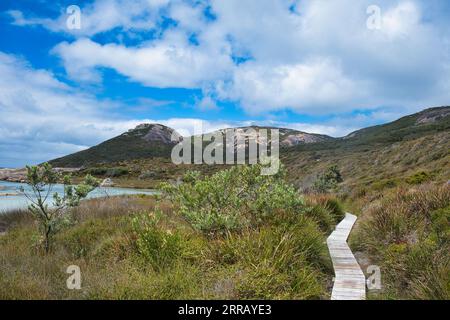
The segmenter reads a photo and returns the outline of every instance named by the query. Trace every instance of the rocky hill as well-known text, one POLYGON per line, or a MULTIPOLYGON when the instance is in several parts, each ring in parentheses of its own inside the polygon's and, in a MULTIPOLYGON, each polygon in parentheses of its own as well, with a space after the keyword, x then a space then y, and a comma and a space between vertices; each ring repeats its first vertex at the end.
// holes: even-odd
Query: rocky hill
MULTIPOLYGON (((446 181, 450 179, 450 106, 428 109, 418 113, 404 117, 393 122, 356 131, 343 138, 335 138, 288 129, 280 129, 281 160, 288 169, 290 180, 302 188, 309 188, 319 173, 335 163, 340 169, 344 177, 344 186, 353 189, 357 187, 368 188, 381 188, 394 186, 414 179, 415 174, 424 179, 446 181)), ((117 137, 84 151, 51 161, 54 167, 84 167, 83 174, 87 172, 106 172, 104 168, 125 168, 128 173, 120 177, 118 184, 139 187, 153 186, 155 182, 178 178, 188 169, 201 171, 207 174, 223 168, 223 166, 212 166, 202 165, 178 166, 171 163, 170 156, 173 144, 182 139, 179 135, 175 142, 170 139, 174 130, 161 125, 143 124, 117 137), (91 168, 103 170, 89 171, 91 168)), ((272 129, 269 127, 245 127, 236 129, 238 134, 248 135, 250 129, 272 129)), ((232 129, 222 129, 221 134, 232 129)))
MULTIPOLYGON (((56 167, 86 167, 122 161, 129 161, 138 159, 159 158, 169 158, 173 145, 183 139, 174 129, 158 124, 141 124, 125 133, 86 150, 60 158, 50 161, 51 164, 56 167), (172 142, 173 134, 175 138, 172 142)), ((236 137, 244 135, 247 139, 251 137, 251 128, 255 132, 260 129, 280 129, 280 146, 289 147, 301 144, 305 144, 330 141, 335 139, 326 135, 312 134, 290 129, 252 126, 254 127, 246 127, 236 128, 236 137)), ((225 136, 226 132, 232 128, 217 131, 225 136)))
POLYGON ((87 167, 102 164, 106 164, 121 161, 125 161, 144 158, 169 157, 174 144, 183 138, 172 129, 159 124, 141 124, 125 133, 88 149, 60 158, 50 161, 54 167, 87 167), (173 134, 174 141, 171 140, 173 134))
MULTIPOLYGON (((289 147, 304 144, 317 143, 319 142, 332 141, 336 139, 326 135, 308 133, 296 130, 284 128, 269 127, 253 126, 243 127, 222 129, 217 131, 218 132, 225 136, 229 130, 234 130, 236 137, 240 137, 254 139, 258 141, 258 138, 256 133, 260 130, 266 130, 270 136, 270 130, 275 129, 279 130, 280 140, 280 146, 285 147, 289 147)), ((212 134, 217 133, 213 132, 212 134)))

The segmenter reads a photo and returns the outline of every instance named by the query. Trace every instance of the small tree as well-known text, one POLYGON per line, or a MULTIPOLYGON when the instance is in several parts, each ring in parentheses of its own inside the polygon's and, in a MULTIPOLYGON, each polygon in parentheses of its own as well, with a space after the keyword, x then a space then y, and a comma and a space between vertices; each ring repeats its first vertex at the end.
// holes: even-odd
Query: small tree
POLYGON ((78 206, 81 200, 87 197, 89 193, 98 187, 99 183, 96 179, 89 175, 87 175, 83 183, 76 186, 72 185, 70 176, 67 175, 63 177, 59 173, 52 169, 50 164, 46 163, 40 166, 27 166, 27 183, 31 188, 31 192, 27 193, 23 187, 21 191, 31 203, 28 208, 32 215, 38 223, 43 240, 43 244, 46 254, 50 251, 52 238, 61 228, 68 221, 69 217, 66 209, 78 206), (53 192, 55 185, 62 179, 63 183, 63 195, 53 192), (50 197, 53 199, 52 206, 49 206, 50 197))
POLYGON ((318 177, 314 184, 314 190, 317 192, 325 193, 336 189, 339 183, 343 182, 343 179, 341 174, 337 166, 338 165, 331 165, 325 172, 319 176, 318 177))

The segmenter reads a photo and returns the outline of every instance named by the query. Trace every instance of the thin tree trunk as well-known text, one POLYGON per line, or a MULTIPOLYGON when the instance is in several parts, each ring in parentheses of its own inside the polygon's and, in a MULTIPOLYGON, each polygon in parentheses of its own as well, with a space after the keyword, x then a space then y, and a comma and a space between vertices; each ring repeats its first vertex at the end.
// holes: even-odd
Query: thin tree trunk
POLYGON ((47 229, 47 230, 45 234, 44 245, 46 254, 48 254, 50 251, 50 237, 51 229, 50 225, 47 229))

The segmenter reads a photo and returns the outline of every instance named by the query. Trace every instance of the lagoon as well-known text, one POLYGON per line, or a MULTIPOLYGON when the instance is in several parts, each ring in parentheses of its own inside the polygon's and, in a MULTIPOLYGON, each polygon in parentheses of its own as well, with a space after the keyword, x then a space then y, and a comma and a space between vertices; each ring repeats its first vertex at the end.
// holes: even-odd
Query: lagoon
MULTIPOLYGON (((27 184, 14 182, 0 181, 0 214, 7 211, 17 209, 26 209, 29 203, 28 199, 19 191, 22 186, 27 194, 31 194, 31 189, 27 184)), ((121 188, 111 187, 100 187, 89 194, 88 198, 98 198, 110 196, 129 195, 143 194, 148 195, 156 194, 156 190, 142 189, 121 188)), ((56 184, 53 189, 52 194, 56 192, 61 194, 63 191, 63 185, 59 184, 56 184)), ((50 197, 49 204, 53 201, 52 197, 50 197)))

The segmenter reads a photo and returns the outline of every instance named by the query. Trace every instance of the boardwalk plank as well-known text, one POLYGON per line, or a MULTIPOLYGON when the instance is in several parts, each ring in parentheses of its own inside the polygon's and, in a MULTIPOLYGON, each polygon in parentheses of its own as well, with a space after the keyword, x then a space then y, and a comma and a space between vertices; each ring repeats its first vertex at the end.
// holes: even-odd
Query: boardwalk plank
POLYGON ((365 288, 365 277, 351 250, 346 242, 353 226, 357 219, 357 217, 347 212, 345 217, 337 226, 334 232, 327 238, 327 243, 335 272, 335 280, 331 297, 332 300, 364 300, 366 295, 365 288))

